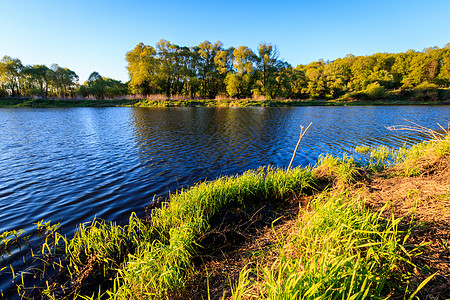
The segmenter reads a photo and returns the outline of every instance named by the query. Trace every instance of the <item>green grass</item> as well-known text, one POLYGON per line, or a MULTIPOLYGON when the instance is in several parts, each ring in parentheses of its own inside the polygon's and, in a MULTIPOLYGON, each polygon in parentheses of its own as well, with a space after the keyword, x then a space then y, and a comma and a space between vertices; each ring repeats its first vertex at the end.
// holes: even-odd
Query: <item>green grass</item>
POLYGON ((420 168, 420 161, 424 159, 428 159, 439 158, 450 155, 450 135, 448 132, 447 135, 440 136, 439 138, 429 141, 419 143, 415 145, 408 149, 406 148, 401 148, 397 151, 396 162, 401 165, 401 169, 397 172, 396 176, 404 176, 408 177, 413 176, 417 176, 422 174, 422 170, 420 168))
MULTIPOLYGON (((171 195, 161 208, 153 210, 150 222, 144 222, 132 214, 126 226, 120 226, 115 223, 95 220, 88 224, 81 224, 72 239, 68 241, 56 231, 59 224, 52 225, 48 222, 39 222, 37 226, 39 231, 51 230, 51 238, 46 238, 41 250, 41 254, 35 256, 46 262, 55 259, 59 261, 52 266, 60 268, 64 265, 70 277, 68 282, 58 284, 47 282, 40 292, 50 298, 57 297, 61 285, 70 286, 70 295, 88 299, 95 299, 100 295, 104 298, 113 298, 117 299, 130 298, 144 299, 155 298, 165 298, 169 295, 183 290, 186 279, 194 270, 192 259, 198 247, 196 239, 208 232, 211 219, 219 215, 222 211, 235 207, 245 209, 269 202, 274 204, 282 202, 291 197, 313 189, 315 178, 310 168, 296 168, 289 171, 269 167, 246 172, 241 175, 220 178, 212 182, 200 183, 190 189, 179 191, 171 195), (89 289, 85 289, 82 280, 89 280, 91 285, 89 289)), ((26 290, 24 284, 19 289, 26 290)))
POLYGON ((267 168, 254 171, 249 171, 239 176, 222 178, 210 183, 202 183, 188 190, 179 192, 169 197, 170 206, 165 204, 161 209, 154 210, 152 215, 150 229, 157 237, 151 242, 147 242, 140 245, 135 255, 131 256, 126 266, 120 270, 118 280, 120 287, 117 294, 119 298, 139 297, 163 298, 170 294, 183 288, 186 277, 193 269, 191 258, 195 252, 196 244, 195 239, 209 230, 209 220, 226 207, 246 207, 269 200, 280 201, 290 196, 311 188, 314 178, 310 169, 295 169, 289 172, 278 169, 267 168))
POLYGON ((402 274, 402 270, 410 264, 408 259, 416 250, 404 248, 409 232, 402 232, 398 229, 399 219, 381 217, 381 212, 375 213, 365 208, 360 197, 342 192, 334 195, 323 193, 312 202, 310 208, 315 213, 300 215, 298 235, 291 240, 290 251, 286 251, 286 242, 280 243, 278 258, 275 262, 252 270, 246 269, 241 271, 240 281, 234 289, 233 299, 245 299, 251 296, 260 299, 364 299, 368 298, 381 299, 388 295, 390 290, 400 287, 394 283, 407 283, 410 277, 402 274), (249 274, 257 274, 257 279, 249 280, 249 274))
POLYGON ((34 108, 75 107, 108 107, 125 106, 148 107, 281 107, 304 106, 359 106, 382 105, 444 105, 448 104, 448 98, 449 90, 441 89, 439 93, 439 99, 431 100, 426 97, 419 97, 415 94, 401 97, 398 94, 399 91, 389 91, 385 97, 381 99, 369 99, 366 97, 354 97, 351 95, 359 95, 365 93, 361 92, 351 93, 337 99, 280 99, 272 100, 223 98, 217 99, 194 99, 184 96, 172 96, 173 99, 160 95, 149 95, 148 98, 140 99, 130 95, 126 96, 131 99, 80 99, 76 98, 72 99, 44 99, 22 98, 0 98, 0 107, 27 107, 34 108))
POLYGON ((0 98, 0 107, 15 107, 38 108, 58 108, 81 107, 105 107, 128 106, 133 106, 138 100, 118 99, 103 99, 98 100, 78 99, 41 99, 19 98, 0 98))
POLYGON ((326 176, 331 176, 332 178, 336 178, 339 183, 347 184, 355 182, 357 178, 358 172, 356 168, 357 164, 353 158, 345 155, 341 158, 330 155, 320 155, 318 161, 317 167, 315 171, 320 170, 319 172, 326 176), (325 174, 322 173, 325 172, 325 174))
POLYGON ((94 277, 106 278, 114 275, 116 271, 127 258, 130 253, 133 253, 138 245, 150 239, 148 228, 133 212, 129 219, 128 225, 121 227, 114 222, 108 223, 101 221, 95 220, 87 226, 84 224, 80 225, 74 236, 66 246, 66 252, 69 256, 69 270, 75 274, 80 272, 82 268, 88 267, 94 270, 94 277))

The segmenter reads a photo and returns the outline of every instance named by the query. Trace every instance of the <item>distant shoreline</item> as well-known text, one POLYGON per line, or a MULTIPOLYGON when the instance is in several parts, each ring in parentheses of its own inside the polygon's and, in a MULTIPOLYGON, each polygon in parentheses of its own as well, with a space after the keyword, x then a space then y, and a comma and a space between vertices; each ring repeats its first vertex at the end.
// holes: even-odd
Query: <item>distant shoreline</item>
POLYGON ((150 99, 44 99, 22 98, 0 98, 0 108, 19 108, 23 107, 34 108, 51 108, 86 107, 285 107, 308 106, 371 106, 412 105, 450 105, 450 99, 445 99, 434 101, 426 100, 412 100, 409 98, 393 98, 373 100, 345 100, 341 99, 327 100, 322 99, 316 100, 311 99, 293 100, 288 99, 276 100, 233 99, 184 99, 180 100, 176 99, 158 99, 154 100, 150 99))

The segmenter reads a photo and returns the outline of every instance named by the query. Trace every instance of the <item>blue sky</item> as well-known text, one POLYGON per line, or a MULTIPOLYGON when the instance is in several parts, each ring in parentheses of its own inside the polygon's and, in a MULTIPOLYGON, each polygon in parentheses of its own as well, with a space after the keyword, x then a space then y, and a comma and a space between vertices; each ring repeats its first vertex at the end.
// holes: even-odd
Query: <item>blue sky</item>
POLYGON ((49 66, 53 63, 69 68, 79 74, 81 83, 85 81, 91 72, 96 71, 103 76, 128 81, 125 57, 126 52, 131 50, 140 42, 153 46, 162 38, 181 46, 194 46, 206 40, 213 42, 220 40, 226 47, 246 45, 256 51, 259 42, 268 42, 277 46, 283 59, 293 65, 306 64, 319 59, 332 60, 350 53, 357 55, 368 55, 380 52, 403 52, 411 49, 420 51, 431 46, 441 47, 450 42, 450 1, 383 0, 373 1, 247 1, 241 0, 213 1, 143 1, 133 0, 123 1, 83 0, 79 1, 33 0, 0 0, 0 57, 7 55, 21 60, 23 64, 45 64, 49 66))

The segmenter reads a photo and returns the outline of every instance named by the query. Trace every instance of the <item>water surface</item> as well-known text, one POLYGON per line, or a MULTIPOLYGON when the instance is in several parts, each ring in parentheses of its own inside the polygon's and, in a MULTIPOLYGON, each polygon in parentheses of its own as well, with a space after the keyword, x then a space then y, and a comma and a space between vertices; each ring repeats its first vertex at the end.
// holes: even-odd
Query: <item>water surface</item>
MULTIPOLYGON (((388 131, 386 126, 407 124, 406 119, 437 130, 437 122, 447 127, 450 117, 450 106, 365 106, 361 107, 236 108, 75 108, 53 109, 0 109, 0 232, 21 228, 31 232, 40 219, 61 223, 63 234, 72 235, 77 223, 90 221, 95 217, 125 223, 132 211, 143 217, 145 207, 156 197, 164 196, 178 188, 190 186, 200 181, 212 180, 220 176, 240 173, 246 170, 268 165, 283 167, 288 165, 298 139, 300 125, 313 124, 302 142, 293 165, 305 166, 316 163, 320 154, 325 153, 340 155, 353 152, 353 147, 362 144, 372 146, 382 144, 394 147, 414 144, 423 138, 414 133, 388 131)), ((19 250, 2 259, 2 265, 17 264, 22 254, 19 250)), ((0 278, 0 290, 9 285, 0 278)))

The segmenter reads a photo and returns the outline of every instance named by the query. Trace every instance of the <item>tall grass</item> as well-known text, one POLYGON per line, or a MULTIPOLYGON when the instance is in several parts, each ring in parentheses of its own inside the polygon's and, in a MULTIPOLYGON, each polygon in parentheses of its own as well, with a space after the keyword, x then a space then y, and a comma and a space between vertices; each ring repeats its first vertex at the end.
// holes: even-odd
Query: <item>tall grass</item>
POLYGON ((356 170, 357 165, 353 157, 344 155, 344 156, 340 158, 328 154, 326 155, 320 155, 318 161, 317 166, 314 171, 322 176, 334 178, 341 184, 347 184, 355 182, 358 174, 357 168, 356 170))
MULTIPOLYGON (((313 189, 315 179, 310 168, 303 169, 297 168, 288 171, 269 167, 246 172, 241 175, 220 178, 216 181, 200 183, 189 189, 179 191, 171 195, 161 207, 153 210, 149 222, 144 222, 132 214, 127 225, 121 227, 115 223, 95 220, 88 224, 81 224, 70 241, 63 238, 66 260, 66 269, 70 278, 65 287, 70 291, 68 295, 85 299, 107 298, 116 299, 142 299, 165 298, 182 290, 187 277, 193 270, 192 258, 198 247, 196 240, 208 231, 211 219, 218 215, 226 209, 236 207, 242 208, 260 205, 261 203, 283 201, 291 196, 313 189), (86 291, 86 280, 89 287, 86 291)), ((59 285, 47 282, 41 289, 42 296, 56 299, 61 292, 59 285)), ((48 260, 57 255, 54 247, 61 247, 59 242, 45 242, 41 252, 48 260)), ((58 267, 62 267, 63 262, 59 259, 58 267)), ((11 234, 5 233, 6 238, 11 234)), ((45 226, 37 224, 39 228, 45 226)))
POLYGON ((298 236, 293 238, 290 247, 291 251, 286 251, 285 243, 281 244, 279 258, 273 263, 251 271, 259 276, 259 280, 250 281, 247 275, 251 273, 245 268, 241 273, 241 281, 234 289, 234 299, 258 298, 263 299, 360 299, 371 298, 378 299, 388 295, 393 286, 392 282, 406 282, 408 278, 396 278, 405 264, 409 264, 408 257, 412 255, 412 251, 407 251, 404 245, 409 232, 402 232, 398 229, 399 219, 383 219, 380 212, 374 213, 365 208, 362 199, 342 192, 334 195, 323 193, 311 203, 311 208, 315 213, 300 215, 298 236))
POLYGON ((186 276, 194 270, 191 259, 196 247, 195 239, 209 229, 209 220, 216 214, 225 208, 233 206, 245 207, 269 200, 282 200, 296 193, 300 193, 306 189, 311 188, 314 178, 310 169, 294 169, 288 173, 280 169, 266 168, 253 171, 249 171, 239 176, 222 178, 210 183, 202 183, 188 190, 171 195, 169 199, 170 205, 165 205, 160 209, 154 210, 152 214, 150 230, 158 236, 151 242, 141 243, 135 255, 131 256, 126 266, 119 271, 119 277, 120 287, 115 297, 122 298, 158 298, 165 297, 172 292, 183 288, 186 276))
POLYGON ((114 274, 116 269, 127 259, 129 253, 133 253, 138 245, 145 241, 150 240, 149 232, 147 226, 133 213, 129 219, 128 225, 123 227, 118 225, 114 222, 106 223, 104 221, 94 220, 90 225, 81 224, 74 236, 66 245, 66 252, 69 257, 69 270, 73 273, 80 273, 82 269, 90 269, 94 276, 92 277, 98 277, 105 278, 114 274))
POLYGON ((414 145, 408 149, 404 148, 400 148, 397 153, 397 162, 401 168, 397 175, 402 176, 415 176, 419 175, 423 172, 420 168, 421 164, 420 161, 424 159, 429 160, 435 158, 439 158, 450 155, 450 132, 445 130, 445 134, 441 135, 434 135, 434 137, 431 141, 427 141, 414 145))
POLYGON ((435 157, 439 158, 450 154, 450 129, 445 128, 439 124, 440 130, 438 131, 419 125, 410 121, 407 121, 413 125, 394 126, 388 127, 388 129, 398 131, 409 131, 419 133, 428 137, 431 140, 413 145, 410 149, 400 148, 397 153, 397 163, 401 164, 402 169, 397 175, 406 176, 416 176, 422 174, 418 164, 421 158, 426 157, 431 158, 435 157))

